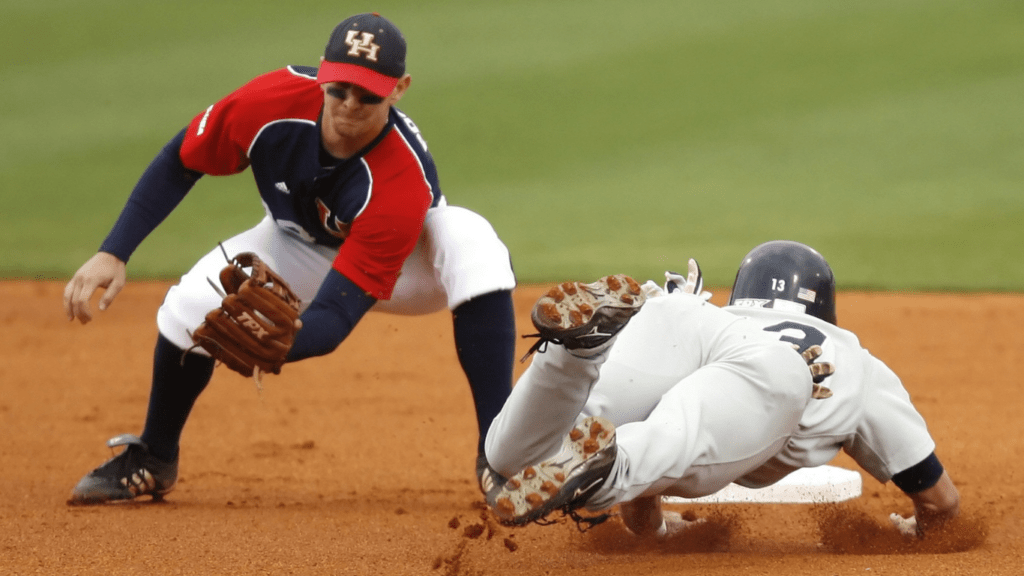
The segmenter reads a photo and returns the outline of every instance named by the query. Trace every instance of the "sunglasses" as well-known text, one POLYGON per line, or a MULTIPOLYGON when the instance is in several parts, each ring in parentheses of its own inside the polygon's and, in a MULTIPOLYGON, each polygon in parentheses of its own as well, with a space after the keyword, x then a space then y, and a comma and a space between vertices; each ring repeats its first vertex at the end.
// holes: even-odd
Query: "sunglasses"
MULTIPOLYGON (((333 85, 326 88, 326 93, 335 98, 342 100, 346 100, 348 97, 349 88, 345 88, 333 85)), ((358 97, 358 102, 365 105, 374 105, 381 104, 385 98, 374 94, 366 94, 358 97)))

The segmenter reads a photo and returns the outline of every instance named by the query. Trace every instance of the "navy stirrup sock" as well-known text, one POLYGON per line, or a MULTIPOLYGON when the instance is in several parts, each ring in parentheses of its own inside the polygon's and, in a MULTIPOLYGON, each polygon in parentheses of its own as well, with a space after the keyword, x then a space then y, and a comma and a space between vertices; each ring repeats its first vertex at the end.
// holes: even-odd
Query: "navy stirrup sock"
POLYGON ((185 424, 196 400, 211 380, 216 361, 209 357, 193 353, 187 354, 160 334, 157 340, 154 356, 153 377, 145 426, 141 437, 155 458, 169 462, 177 459, 179 441, 185 424))
POLYGON ((514 310, 511 292, 502 290, 490 293, 471 299, 453 310, 454 333, 457 355, 471 387, 479 428, 478 450, 481 454, 488 428, 503 406, 511 391, 514 364, 516 335, 514 310))

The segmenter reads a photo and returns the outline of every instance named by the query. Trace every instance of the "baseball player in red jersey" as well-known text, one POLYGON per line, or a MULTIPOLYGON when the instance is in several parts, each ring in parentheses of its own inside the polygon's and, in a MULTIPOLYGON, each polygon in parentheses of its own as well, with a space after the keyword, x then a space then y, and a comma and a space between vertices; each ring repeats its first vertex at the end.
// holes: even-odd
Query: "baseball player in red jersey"
POLYGON ((896 374, 862 348, 855 334, 836 326, 834 278, 826 262, 815 250, 795 242, 775 241, 756 248, 742 261, 728 307, 718 308, 702 298, 699 267, 691 259, 688 279, 668 282, 664 290, 650 282, 641 287, 627 278, 608 277, 594 284, 567 283, 553 289, 536 303, 532 320, 547 343, 520 379, 487 436, 486 450, 490 463, 503 478, 488 485, 488 501, 503 523, 520 526, 560 510, 582 521, 576 509, 604 510, 619 504, 624 524, 634 533, 668 535, 688 525, 677 512, 661 512, 661 495, 696 498, 712 494, 732 483, 753 489, 772 485, 796 469, 827 464, 842 449, 879 482, 892 481, 912 499, 916 514, 908 519, 892 514, 893 525, 905 536, 919 535, 958 514, 959 494, 935 454, 935 443, 896 374))
POLYGON ((419 128, 395 106, 409 88, 412 79, 405 69, 406 41, 395 24, 375 13, 352 16, 333 29, 319 67, 291 66, 259 76, 201 112, 166 145, 143 174, 99 251, 74 274, 63 293, 66 316, 86 323, 93 318, 88 299, 99 288, 106 288, 98 307, 104 311, 125 285, 127 261, 140 243, 171 212, 202 175, 230 175, 250 168, 266 214, 262 221, 211 250, 169 290, 156 316, 159 330, 148 411, 141 436, 127 434, 110 439, 109 446, 126 446, 122 452, 84 477, 73 490, 69 503, 90 504, 150 495, 157 499, 171 490, 177 479, 179 439, 192 407, 211 378, 215 363, 190 337, 207 312, 220 306, 221 296, 210 284, 231 255, 252 251, 287 281, 303 301, 302 326, 286 359, 290 362, 334 351, 368 310, 417 315, 448 308, 452 311, 456 349, 475 401, 481 444, 476 471, 483 470, 482 441, 488 427, 510 393, 516 333, 511 293, 516 283, 508 251, 486 219, 466 209, 449 205, 440 189, 436 167, 419 128))

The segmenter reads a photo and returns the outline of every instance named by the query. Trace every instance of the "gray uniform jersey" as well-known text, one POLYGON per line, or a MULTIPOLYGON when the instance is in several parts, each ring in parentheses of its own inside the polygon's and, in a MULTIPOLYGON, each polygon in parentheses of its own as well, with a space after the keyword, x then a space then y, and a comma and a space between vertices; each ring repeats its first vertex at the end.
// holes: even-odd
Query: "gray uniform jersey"
POLYGON ((825 381, 834 394, 830 399, 811 401, 805 409, 798 428, 781 452, 763 466, 738 480, 741 485, 759 487, 773 483, 796 468, 818 466, 828 463, 841 447, 866 471, 879 481, 886 482, 894 475, 920 462, 936 448, 922 417, 913 405, 901 381, 893 371, 864 348, 854 333, 805 314, 767 309, 729 306, 723 310, 749 319, 764 329, 803 347, 819 343, 824 350, 820 361, 832 362, 837 371, 825 381))
POLYGON ((615 470, 603 489, 590 500, 587 508, 600 509, 641 496, 663 494, 692 498, 711 494, 733 482, 750 487, 769 486, 797 468, 825 464, 843 449, 880 482, 922 460, 934 449, 934 443, 896 375, 861 347, 856 335, 806 315, 760 309, 718 308, 694 296, 677 294, 653 297, 619 334, 610 351, 594 358, 577 358, 554 344, 537 356, 518 382, 487 436, 488 461, 506 476, 557 453, 563 436, 578 418, 599 414, 616 424, 618 451, 615 470), (788 343, 819 344, 825 349, 822 360, 832 362, 837 370, 826 382, 835 395, 827 400, 811 400, 812 382, 806 364, 788 343))

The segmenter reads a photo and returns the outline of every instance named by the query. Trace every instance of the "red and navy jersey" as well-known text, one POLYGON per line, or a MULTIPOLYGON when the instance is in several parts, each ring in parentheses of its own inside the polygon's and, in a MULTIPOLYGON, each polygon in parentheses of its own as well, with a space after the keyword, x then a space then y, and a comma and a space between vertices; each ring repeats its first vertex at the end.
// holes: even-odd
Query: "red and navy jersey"
POLYGON ((379 137, 354 157, 341 161, 329 156, 321 146, 320 125, 323 93, 316 81, 317 68, 293 66, 259 76, 196 116, 187 128, 179 155, 185 168, 210 175, 236 174, 250 167, 266 209, 279 225, 308 241, 339 248, 333 267, 376 299, 389 299, 403 263, 415 247, 428 209, 442 201, 435 164, 417 128, 407 116, 392 106, 388 124, 379 137))

